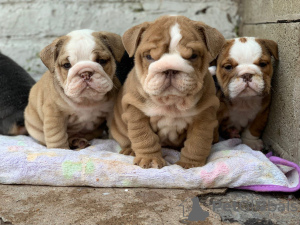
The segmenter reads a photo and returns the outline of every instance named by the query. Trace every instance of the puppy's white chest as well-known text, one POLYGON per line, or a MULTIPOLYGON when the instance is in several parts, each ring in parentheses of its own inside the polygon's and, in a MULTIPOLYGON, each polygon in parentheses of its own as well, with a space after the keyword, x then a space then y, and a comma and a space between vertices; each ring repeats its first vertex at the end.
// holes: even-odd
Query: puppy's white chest
POLYGON ((170 143, 175 145, 179 145, 182 140, 181 140, 188 127, 192 122, 192 117, 175 117, 159 116, 155 116, 150 118, 150 123, 152 128, 155 133, 157 133, 159 137, 162 144, 163 145, 169 145, 170 143))
POLYGON ((100 124, 101 124, 105 121, 108 114, 112 109, 113 105, 111 104, 112 105, 107 105, 102 109, 98 107, 84 108, 78 109, 69 117, 68 124, 68 132, 71 133, 86 133, 94 130, 98 128, 100 124))
POLYGON ((257 115, 261 108, 261 98, 259 97, 255 98, 254 96, 254 98, 246 101, 243 101, 235 103, 233 105, 230 109, 229 114, 230 122, 231 122, 228 127, 233 126, 239 130, 248 126, 249 122, 253 121, 257 115))

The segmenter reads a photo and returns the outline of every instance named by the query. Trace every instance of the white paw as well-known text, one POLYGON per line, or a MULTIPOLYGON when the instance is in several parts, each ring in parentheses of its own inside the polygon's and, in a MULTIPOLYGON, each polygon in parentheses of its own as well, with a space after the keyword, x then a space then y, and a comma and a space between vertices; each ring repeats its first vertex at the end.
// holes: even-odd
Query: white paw
POLYGON ((246 144, 247 145, 254 150, 258 150, 260 151, 262 150, 264 146, 263 145, 263 141, 261 139, 257 139, 253 140, 245 138, 242 138, 243 145, 244 144, 246 144))

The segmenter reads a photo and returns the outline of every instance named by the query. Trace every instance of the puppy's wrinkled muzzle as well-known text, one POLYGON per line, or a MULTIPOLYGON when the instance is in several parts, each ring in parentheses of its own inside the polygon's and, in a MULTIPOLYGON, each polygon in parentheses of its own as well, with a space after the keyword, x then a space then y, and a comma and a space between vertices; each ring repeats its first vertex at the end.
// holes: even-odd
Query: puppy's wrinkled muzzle
POLYGON ((175 95, 182 93, 187 92, 194 88, 195 88, 195 79, 193 76, 194 71, 193 67, 186 62, 182 57, 177 54, 167 54, 163 56, 162 55, 161 59, 150 64, 147 76, 144 83, 146 92, 153 95, 160 95, 166 91, 169 93, 164 93, 164 95, 170 94, 175 95), (171 91, 169 87, 173 87, 171 91))
POLYGON ((229 95, 231 98, 240 97, 247 97, 256 96, 261 94, 265 86, 262 73, 256 65, 239 65, 237 69, 238 74, 233 78, 232 79, 229 85, 229 95))
POLYGON ((90 92, 95 91, 101 93, 105 93, 111 90, 113 86, 112 80, 106 73, 103 69, 101 65, 95 62, 89 61, 82 61, 77 63, 69 70, 68 75, 65 86, 65 93, 70 97, 77 97, 82 94, 86 90, 90 92))

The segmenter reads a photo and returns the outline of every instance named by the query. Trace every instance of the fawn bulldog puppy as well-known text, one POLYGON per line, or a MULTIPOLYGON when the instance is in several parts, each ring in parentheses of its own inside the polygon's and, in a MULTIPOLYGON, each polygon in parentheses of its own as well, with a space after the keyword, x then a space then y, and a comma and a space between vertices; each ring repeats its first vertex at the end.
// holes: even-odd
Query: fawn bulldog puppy
POLYGON ((114 110, 114 116, 110 129, 112 137, 121 145, 121 153, 135 155, 134 163, 143 168, 160 168, 166 165, 161 152, 161 147, 166 146, 181 149, 181 159, 176 163, 184 168, 203 166, 210 152, 213 136, 213 131, 217 125, 217 119, 216 114, 220 103, 216 96, 214 82, 208 70, 209 63, 216 57, 225 42, 224 36, 215 29, 203 23, 191 20, 183 16, 163 16, 152 22, 145 22, 126 31, 122 38, 124 46, 130 57, 135 55, 135 66, 129 74, 124 86, 120 90, 114 110))
POLYGON ((41 51, 40 56, 43 62, 49 70, 42 77, 33 87, 30 92, 29 101, 28 105, 25 110, 25 125, 30 135, 48 148, 83 148, 89 145, 88 140, 101 136, 102 131, 99 127, 112 115, 114 101, 120 84, 115 74, 116 70, 116 61, 120 61, 125 51, 120 35, 107 32, 97 32, 90 30, 78 30, 70 33, 55 40, 41 51))
MULTIPOLYGON (((267 122, 271 97, 271 80, 273 73, 273 69, 271 61, 271 55, 278 61, 278 50, 277 43, 271 40, 261 39, 250 37, 232 39, 227 41, 219 55, 217 60, 216 75, 220 89, 217 94, 220 100, 220 108, 218 112, 219 127, 220 135, 225 138, 242 138, 243 143, 256 150, 262 150, 263 146, 263 142, 260 138, 267 122)), ((210 68, 213 74, 213 68, 210 68)))

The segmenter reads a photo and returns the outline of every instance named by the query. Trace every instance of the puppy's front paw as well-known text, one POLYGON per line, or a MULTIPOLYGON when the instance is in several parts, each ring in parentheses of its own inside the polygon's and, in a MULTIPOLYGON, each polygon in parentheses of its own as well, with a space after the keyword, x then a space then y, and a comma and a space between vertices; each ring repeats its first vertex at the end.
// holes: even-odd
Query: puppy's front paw
POLYGON ((185 162, 182 160, 180 160, 175 163, 183 168, 186 169, 187 169, 195 167, 201 167, 205 165, 206 164, 204 160, 204 162, 191 162, 193 161, 189 162, 185 162))
POLYGON ((135 156, 135 152, 130 148, 124 148, 118 153, 126 155, 135 156))
POLYGON ((165 160, 160 156, 159 157, 157 156, 136 156, 134 160, 134 164, 139 166, 143 168, 155 168, 159 169, 165 166, 166 164, 165 160))
POLYGON ((245 138, 242 138, 243 145, 244 144, 246 144, 247 145, 254 150, 258 150, 260 151, 262 150, 264 146, 263 145, 263 141, 261 139, 257 139, 253 140, 245 138))
POLYGON ((90 146, 89 142, 85 139, 84 138, 72 137, 74 138, 70 138, 69 141, 70 148, 74 150, 75 149, 79 150, 82 149, 86 148, 86 147, 90 146))

